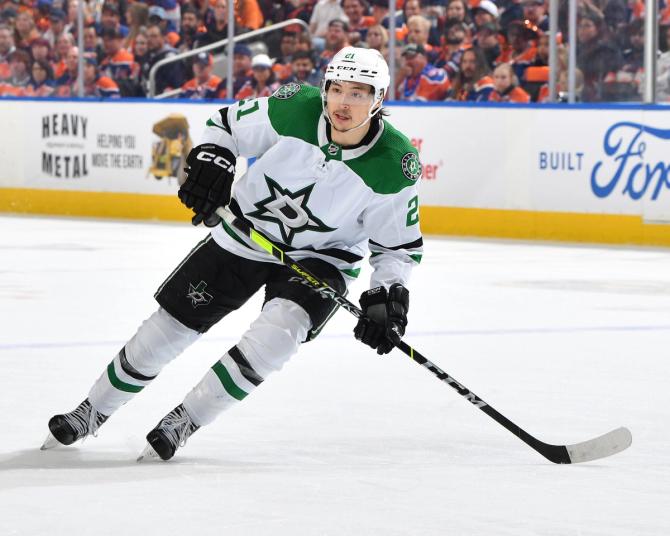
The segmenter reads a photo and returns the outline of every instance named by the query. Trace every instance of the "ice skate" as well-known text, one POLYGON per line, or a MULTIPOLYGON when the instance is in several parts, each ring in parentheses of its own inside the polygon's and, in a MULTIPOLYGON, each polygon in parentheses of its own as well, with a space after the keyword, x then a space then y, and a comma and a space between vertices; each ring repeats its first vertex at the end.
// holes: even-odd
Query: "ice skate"
POLYGON ((163 460, 168 460, 172 458, 179 447, 184 445, 188 439, 199 427, 193 423, 184 406, 180 404, 165 416, 154 429, 150 431, 146 437, 148 444, 136 461, 141 461, 145 459, 159 458, 163 460))
POLYGON ((94 409, 87 398, 74 410, 68 413, 56 415, 50 419, 48 425, 50 432, 40 449, 45 450, 62 445, 70 445, 77 441, 90 435, 97 436, 97 430, 109 417, 98 412, 94 409))

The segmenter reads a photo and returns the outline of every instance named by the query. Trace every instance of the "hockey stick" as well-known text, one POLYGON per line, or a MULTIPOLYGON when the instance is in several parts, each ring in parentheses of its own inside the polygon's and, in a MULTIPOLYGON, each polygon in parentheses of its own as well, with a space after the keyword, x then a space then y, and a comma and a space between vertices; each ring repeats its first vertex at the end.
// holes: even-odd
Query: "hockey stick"
MULTIPOLYGON (((471 391, 402 340, 395 346, 413 360, 427 369, 440 380, 448 384, 462 396, 551 462, 559 464, 570 464, 591 461, 615 454, 628 448, 632 442, 631 432, 625 427, 618 428, 598 437, 582 442, 570 445, 553 445, 542 442, 508 419, 471 391)), ((255 229, 246 221, 236 217, 225 209, 219 208, 215 211, 226 223, 242 232, 257 245, 277 259, 311 285, 314 290, 331 299, 354 316, 358 318, 362 316, 362 310, 288 256, 285 252, 264 235, 255 229)))

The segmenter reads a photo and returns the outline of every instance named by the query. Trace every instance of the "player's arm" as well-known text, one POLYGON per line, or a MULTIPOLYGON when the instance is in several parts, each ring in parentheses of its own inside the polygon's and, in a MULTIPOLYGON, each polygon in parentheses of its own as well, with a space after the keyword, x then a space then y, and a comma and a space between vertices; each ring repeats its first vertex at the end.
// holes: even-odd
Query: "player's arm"
POLYGON ((215 215, 216 208, 227 205, 230 200, 235 172, 237 156, 254 157, 263 153, 279 139, 269 120, 268 113, 268 98, 259 98, 240 101, 219 110, 208 120, 200 144, 192 149, 186 159, 186 179, 180 187, 178 195, 180 200, 195 213, 192 223, 197 226, 202 220, 208 225, 217 225, 220 219, 215 215))
POLYGON ((373 268, 370 284, 370 289, 361 295, 360 302, 364 316, 359 319, 354 331, 355 337, 375 349, 380 355, 388 353, 404 334, 407 323, 407 317, 409 306, 409 292, 406 287, 412 268, 420 262, 423 250, 423 242, 419 226, 418 209, 418 196, 414 186, 405 188, 396 194, 384 196, 369 208, 364 215, 364 223, 369 233, 370 261, 373 268))

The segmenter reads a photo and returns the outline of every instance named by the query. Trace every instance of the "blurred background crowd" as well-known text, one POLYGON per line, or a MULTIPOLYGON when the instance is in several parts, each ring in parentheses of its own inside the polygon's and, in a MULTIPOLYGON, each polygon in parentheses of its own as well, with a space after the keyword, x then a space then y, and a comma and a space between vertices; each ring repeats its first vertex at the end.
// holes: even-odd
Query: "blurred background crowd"
MULTIPOLYGON (((396 66, 395 88, 397 101, 477 101, 544 102, 549 99, 549 36, 548 1, 536 0, 398 0, 395 28, 390 29, 388 0, 234 0, 234 33, 239 35, 297 18, 306 24, 292 24, 240 41, 232 47, 233 91, 228 95, 223 64, 225 49, 206 51, 167 64, 156 71, 155 92, 158 96, 196 99, 231 98, 238 99, 270 95, 281 83, 319 84, 329 59, 344 46, 351 45, 377 49, 396 66), (389 32, 394 31, 397 45, 393 59, 388 55, 389 32)), ((149 93, 149 73, 156 62, 224 40, 228 35, 228 0, 1 0, 0 5, 0 96, 76 97, 79 75, 83 78, 85 97, 146 97, 149 93), (84 5, 83 50, 78 49, 77 16, 80 1, 84 5), (83 57, 83 73, 79 73, 79 56, 83 57)), ((577 98, 586 102, 640 101, 644 74, 644 3, 640 0, 578 0, 577 36, 569 39, 567 0, 560 0, 557 40, 558 54, 557 88, 561 97, 567 91, 569 46, 576 46, 577 68, 576 74, 577 98)), ((657 80, 657 101, 670 102, 670 5, 660 5, 657 80)))

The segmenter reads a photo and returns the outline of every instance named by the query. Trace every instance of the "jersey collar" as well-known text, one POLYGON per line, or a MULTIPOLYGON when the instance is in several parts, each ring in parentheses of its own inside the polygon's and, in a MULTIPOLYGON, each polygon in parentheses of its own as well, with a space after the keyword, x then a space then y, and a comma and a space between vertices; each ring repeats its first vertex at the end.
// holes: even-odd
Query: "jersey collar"
POLYGON ((372 148, 380 138, 384 130, 384 121, 379 121, 379 129, 375 136, 368 144, 362 145, 352 149, 343 148, 337 144, 330 141, 327 135, 327 121, 322 113, 318 123, 317 134, 318 144, 328 160, 351 160, 360 157, 372 148))

